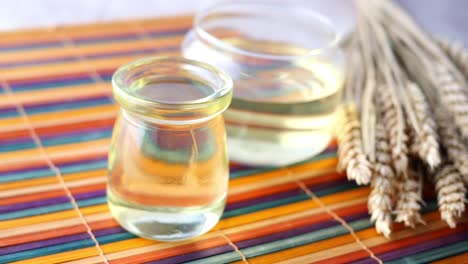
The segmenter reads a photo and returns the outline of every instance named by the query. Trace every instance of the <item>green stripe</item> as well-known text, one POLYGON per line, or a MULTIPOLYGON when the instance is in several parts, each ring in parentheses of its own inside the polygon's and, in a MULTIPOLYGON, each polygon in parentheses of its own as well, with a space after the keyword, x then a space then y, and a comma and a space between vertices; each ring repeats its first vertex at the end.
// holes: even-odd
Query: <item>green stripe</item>
MULTIPOLYGON (((44 147, 66 144, 76 143, 89 141, 107 138, 110 138, 112 132, 109 128, 108 130, 93 132, 86 132, 79 134, 62 136, 46 139, 41 140, 44 147)), ((37 147, 34 142, 26 142, 28 143, 13 144, 0 148, 0 152, 11 151, 16 151, 24 149, 29 149, 37 147)))
POLYGON ((67 203, 56 204, 54 205, 46 206, 18 211, 7 213, 1 214, 0 216, 0 220, 7 220, 19 218, 24 217, 39 215, 62 211, 73 208, 72 204, 67 202, 67 203))
MULTIPOLYGON (((350 232, 341 225, 339 225, 289 238, 255 246, 243 249, 240 250, 246 257, 250 258, 275 252, 323 240, 347 234, 350 232)), ((216 264, 227 263, 242 260, 237 252, 230 252, 192 261, 186 263, 195 264, 216 264)), ((358 220, 348 224, 356 231, 357 231, 372 227, 374 225, 367 219, 362 220, 358 220)))
MULTIPOLYGON (((55 176, 55 173, 49 169, 37 169, 39 170, 25 171, 27 172, 12 173, 4 175, 0 175, 0 183, 4 183, 25 180, 30 179, 50 177, 55 176)), ((88 163, 82 164, 68 165, 58 166, 62 174, 71 174, 73 173, 107 168, 107 160, 100 160, 98 161, 92 161, 88 163)))
POLYGON ((87 163, 83 164, 71 165, 62 166, 64 167, 59 166, 59 168, 62 174, 69 174, 86 171, 94 170, 99 169, 103 169, 107 168, 107 160, 100 160, 98 161, 94 161, 87 163))
MULTIPOLYGON (((19 218, 44 214, 72 209, 73 209, 73 204, 66 202, 68 203, 63 203, 52 205, 33 208, 12 212, 0 214, 0 220, 7 220, 19 218)), ((108 201, 106 196, 101 196, 103 197, 98 197, 77 201, 78 207, 85 207, 95 205, 104 204, 108 201)))
POLYGON ((41 169, 30 171, 14 173, 9 173, 4 175, 0 175, 0 183, 4 183, 23 180, 38 178, 50 177, 55 175, 55 173, 48 168, 46 169, 41 169))
POLYGON ((100 245, 119 241, 120 241, 136 238, 137 236, 127 232, 123 232, 125 233, 120 233, 114 234, 98 237, 96 238, 100 245))
POLYGON ((448 245, 431 250, 423 252, 402 258, 397 260, 391 261, 385 263, 392 264, 418 263, 426 263, 446 258, 452 256, 460 254, 468 251, 468 241, 464 241, 449 245, 448 245))
POLYGON ((77 203, 80 208, 83 207, 91 206, 96 205, 103 204, 107 202, 107 197, 105 196, 101 196, 103 197, 96 197, 94 198, 77 201, 77 203))
POLYGON ((28 141, 30 142, 25 142, 17 143, 19 142, 14 143, 10 143, 6 145, 0 146, 0 152, 7 152, 20 150, 27 149, 35 148, 36 146, 36 144, 32 141, 28 141))

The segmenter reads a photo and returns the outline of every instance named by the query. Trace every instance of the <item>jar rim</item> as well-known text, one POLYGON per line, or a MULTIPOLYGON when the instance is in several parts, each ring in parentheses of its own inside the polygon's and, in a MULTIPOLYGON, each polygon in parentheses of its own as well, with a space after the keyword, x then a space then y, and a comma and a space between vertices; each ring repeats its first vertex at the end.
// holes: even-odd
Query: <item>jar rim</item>
POLYGON ((121 66, 114 73, 112 79, 112 84, 114 88, 114 92, 118 93, 121 96, 125 96, 125 99, 144 105, 151 107, 167 109, 172 109, 175 107, 185 105, 194 105, 206 103, 221 97, 232 90, 233 85, 232 80, 227 73, 206 63, 194 60, 178 57, 158 56, 160 57, 148 57, 135 60, 121 66), (174 101, 174 102, 151 100, 140 97, 130 93, 128 91, 123 83, 123 80, 128 70, 135 67, 152 64, 156 67, 158 63, 164 63, 185 64, 201 68, 217 76, 222 83, 222 86, 212 93, 202 98, 192 100, 174 101))
MULTIPOLYGON (((172 115, 184 114, 193 117, 186 119, 204 119, 221 112, 228 107, 232 94, 233 82, 230 76, 223 71, 203 62, 177 57, 172 57, 161 56, 157 57, 149 57, 136 60, 123 65, 116 70, 112 77, 112 86, 114 97, 121 107, 131 112, 158 119, 167 119, 172 115), (216 79, 216 86, 210 83, 207 76, 198 76, 205 81, 203 84, 210 87, 209 94, 199 98, 191 100, 177 100, 171 101, 145 97, 136 94, 130 89, 130 85, 144 78, 131 70, 137 71, 142 68, 147 69, 158 70, 158 64, 161 68, 171 66, 186 70, 184 67, 189 66, 194 69, 203 71, 216 79), (135 80, 128 81, 127 79, 135 76, 135 80), (197 112, 198 115, 192 114, 197 112)), ((179 77, 182 73, 168 73, 168 77, 179 77)), ((167 72, 162 72, 160 76, 166 76, 167 72)), ((153 71, 149 74, 156 74, 153 71)), ((145 87, 145 83, 140 87, 145 87)))
POLYGON ((251 1, 238 1, 234 2, 230 1, 220 1, 197 13, 194 19, 194 32, 200 39, 221 49, 233 53, 249 57, 274 60, 294 60, 317 56, 326 52, 332 49, 337 49, 341 39, 341 35, 328 17, 318 12, 306 8, 302 8, 296 5, 292 6, 288 5, 284 5, 277 3, 269 3, 257 0, 251 1), (251 7, 254 11, 256 7, 264 11, 269 8, 274 10, 269 13, 293 13, 313 19, 330 31, 333 36, 326 46, 315 48, 308 48, 306 53, 299 55, 283 55, 271 54, 263 52, 253 52, 228 43, 210 33, 202 27, 202 22, 207 16, 225 8, 238 6, 251 7))

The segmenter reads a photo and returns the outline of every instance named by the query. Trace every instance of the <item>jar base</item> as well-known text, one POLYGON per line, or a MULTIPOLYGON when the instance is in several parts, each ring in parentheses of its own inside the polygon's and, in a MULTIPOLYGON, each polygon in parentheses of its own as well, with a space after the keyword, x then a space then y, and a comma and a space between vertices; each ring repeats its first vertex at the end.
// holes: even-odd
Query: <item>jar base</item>
POLYGON ((219 200, 212 204, 201 207, 191 207, 187 208, 175 207, 157 207, 141 206, 124 202, 112 195, 108 189, 108 204, 111 212, 114 217, 124 229, 138 236, 154 240, 165 241, 175 241, 186 240, 198 236, 207 232, 219 221, 225 206, 225 199, 219 200))
POLYGON ((240 163, 255 166, 283 166, 297 163, 313 157, 325 150, 329 144, 333 136, 320 133, 316 136, 310 135, 302 141, 302 144, 278 144, 278 142, 271 142, 253 138, 245 137, 228 137, 228 151, 230 160, 240 163))

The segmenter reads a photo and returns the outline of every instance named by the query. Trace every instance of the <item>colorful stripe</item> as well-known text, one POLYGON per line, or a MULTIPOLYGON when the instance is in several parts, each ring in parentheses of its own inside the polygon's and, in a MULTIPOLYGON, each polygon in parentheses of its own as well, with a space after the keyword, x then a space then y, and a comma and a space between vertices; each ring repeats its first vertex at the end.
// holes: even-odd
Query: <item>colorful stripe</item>
POLYGON ((183 36, 191 26, 191 17, 169 17, 156 19, 76 26, 16 32, 0 33, 0 157, 0 263, 104 263, 103 259, 56 176, 31 136, 31 125, 54 165, 60 170, 66 186, 75 200, 107 260, 111 263, 242 263, 243 256, 251 263, 376 263, 342 224, 323 209, 321 202, 352 227, 357 236, 379 259, 389 263, 463 263, 468 261, 468 220, 465 215, 456 229, 450 229, 440 220, 433 194, 429 193, 424 215, 427 225, 413 230, 395 224, 391 241, 376 234, 367 212, 368 187, 360 187, 347 180, 345 175, 335 172, 336 160, 336 142, 315 158, 288 167, 278 168, 261 168, 232 163, 230 167, 230 183, 226 209, 218 225, 207 234, 189 241, 170 243, 164 243, 138 238, 122 229, 109 213, 106 203, 107 148, 117 108, 113 103, 109 81, 114 70, 123 63, 144 56, 177 54, 183 36), (321 203, 311 198, 303 186, 316 195, 321 203), (18 110, 18 104, 27 113, 27 121, 18 110))

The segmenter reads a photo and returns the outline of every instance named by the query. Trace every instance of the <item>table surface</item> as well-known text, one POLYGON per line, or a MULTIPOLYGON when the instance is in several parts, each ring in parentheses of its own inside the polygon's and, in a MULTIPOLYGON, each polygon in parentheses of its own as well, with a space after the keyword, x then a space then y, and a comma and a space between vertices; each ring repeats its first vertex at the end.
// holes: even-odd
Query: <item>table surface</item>
POLYGON ((376 233, 367 213, 368 186, 357 186, 335 171, 336 161, 336 145, 332 144, 326 151, 312 160, 284 168, 253 168, 232 163, 227 208, 220 223, 208 234, 186 242, 162 243, 135 237, 118 226, 108 211, 105 194, 107 149, 116 110, 111 97, 110 77, 117 66, 142 56, 176 54, 183 36, 191 25, 191 17, 173 17, 150 20, 141 20, 5 33, 0 35, 0 263, 14 262, 27 263, 54 263, 68 261, 72 263, 180 263, 242 263, 245 257, 249 263, 313 263, 375 263, 377 259, 390 263, 423 263, 434 261, 441 263, 468 263, 468 220, 466 215, 456 229, 451 229, 440 219, 434 194, 429 192, 424 212, 425 225, 412 230, 395 223, 392 238, 386 239, 376 233))

